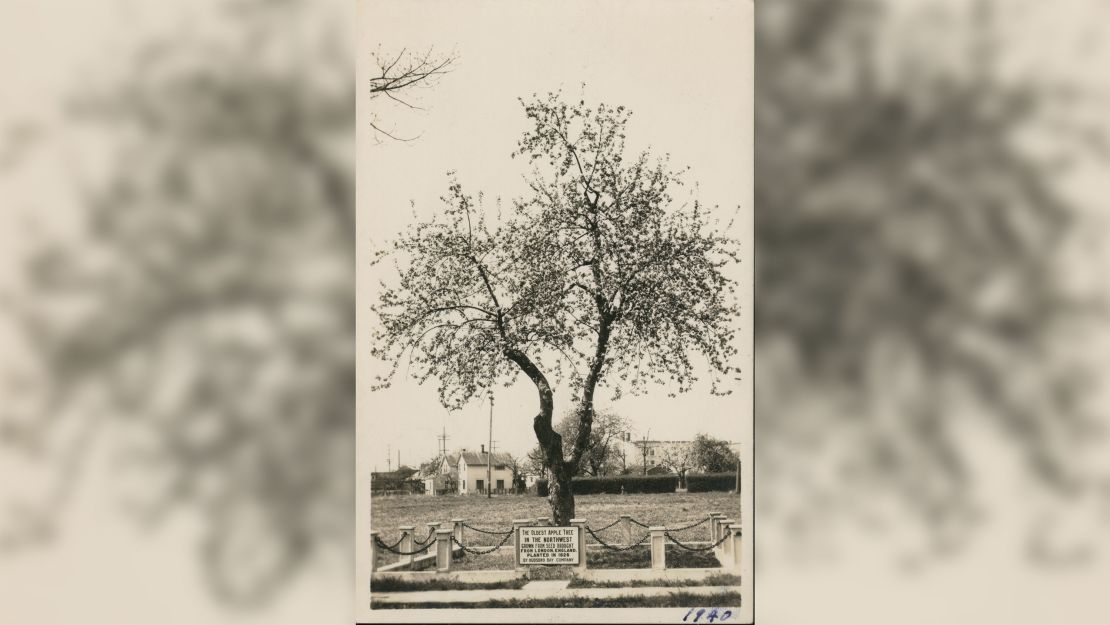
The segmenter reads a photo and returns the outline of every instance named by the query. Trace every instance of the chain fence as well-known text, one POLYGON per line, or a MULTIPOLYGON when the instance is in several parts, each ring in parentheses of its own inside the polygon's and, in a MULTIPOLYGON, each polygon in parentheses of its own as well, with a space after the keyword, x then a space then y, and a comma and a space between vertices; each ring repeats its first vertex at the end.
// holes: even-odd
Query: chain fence
MULTIPOLYGON (((412 551, 406 551, 395 548, 400 544, 400 540, 392 546, 387 545, 376 536, 375 539, 377 546, 391 553, 404 556, 411 555, 416 555, 424 552, 428 550, 432 543, 428 543, 417 549, 412 551)), ((405 534, 402 534, 402 539, 404 538, 405 534)))
POLYGON ((721 538, 712 544, 704 547, 697 547, 685 544, 680 541, 672 535, 669 531, 665 531, 664 535, 671 540, 672 543, 681 548, 688 551, 699 552, 704 552, 712 550, 723 543, 729 537, 729 533, 724 533, 721 538))
POLYGON ((461 527, 479 532, 480 533, 492 535, 501 535, 507 533, 511 534, 513 530, 512 529, 506 530, 489 530, 475 527, 463 522, 461 527))
POLYGON ((594 538, 596 542, 606 549, 619 552, 630 550, 641 545, 650 538, 650 533, 645 535, 638 541, 625 546, 615 546, 609 544, 597 535, 593 529, 586 525, 585 528, 588 534, 594 538))
MULTIPOLYGON (((461 527, 483 534, 500 537, 499 543, 484 550, 465 545, 452 535, 451 540, 468 554, 483 555, 495 552, 505 545, 515 533, 515 529, 499 530, 476 527, 464 522, 461 527)), ((387 544, 379 537, 375 537, 376 545, 386 551, 399 555, 415 555, 427 551, 435 541, 435 527, 430 527, 428 536, 423 539, 413 538, 413 543, 421 547, 412 551, 404 551, 397 548, 408 534, 404 531, 395 543, 387 544)), ((619 518, 596 530, 585 524, 584 529, 595 542, 610 551, 627 551, 645 544, 650 539, 650 533, 645 535, 635 542, 621 546, 611 544, 597 535, 618 525, 623 519, 619 518)), ((677 539, 672 533, 686 531, 700 526, 710 521, 711 516, 689 524, 673 528, 664 528, 664 534, 674 544, 687 551, 709 551, 722 544, 727 537, 727 532, 712 545, 701 547, 692 546, 677 539)), ((629 516, 630 523, 649 530, 651 526, 629 516)))
POLYGON ((617 525, 622 520, 619 518, 606 526, 592 531, 601 532, 605 531, 617 525))
POLYGON ((708 517, 689 525, 676 528, 667 528, 666 531, 671 532, 676 532, 683 531, 695 528, 708 522, 712 517, 708 517))
MULTIPOLYGON (((675 532, 688 530, 704 524, 710 521, 712 517, 708 516, 704 518, 688 525, 675 528, 663 528, 666 530, 664 531, 675 532)), ((630 517, 630 521, 634 524, 646 529, 650 529, 651 526, 636 519, 630 517)))
POLYGON ((508 542, 508 539, 512 537, 514 531, 510 530, 504 536, 498 544, 488 549, 475 549, 462 544, 453 534, 451 538, 452 542, 462 548, 464 552, 474 555, 485 555, 497 551, 508 542))
POLYGON ((404 538, 407 534, 407 532, 402 532, 401 535, 396 542, 391 545, 387 545, 382 541, 380 537, 376 536, 374 538, 377 545, 387 550, 392 549, 396 547, 402 542, 404 538))
POLYGON ((436 529, 434 526, 430 526, 428 535, 425 539, 419 540, 414 537, 413 542, 418 545, 423 545, 427 544, 431 541, 435 534, 436 529))

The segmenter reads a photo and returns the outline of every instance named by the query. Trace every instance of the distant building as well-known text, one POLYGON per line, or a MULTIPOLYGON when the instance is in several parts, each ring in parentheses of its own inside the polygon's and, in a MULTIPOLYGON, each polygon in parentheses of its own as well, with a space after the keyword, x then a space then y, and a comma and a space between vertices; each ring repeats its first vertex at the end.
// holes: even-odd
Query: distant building
POLYGON ((377 493, 417 493, 423 490, 424 484, 417 474, 419 469, 403 466, 396 470, 385 472, 371 472, 371 491, 377 493))
POLYGON ((484 493, 487 489, 492 487, 494 493, 507 493, 512 487, 512 475, 511 460, 508 454, 500 453, 489 454, 483 444, 479 452, 463 450, 458 454, 457 468, 458 476, 458 492, 463 494, 474 493, 484 493))
MULTIPOLYGON (((683 467, 674 466, 679 459, 686 458, 693 441, 689 440, 635 440, 630 433, 625 433, 619 442, 619 452, 624 456, 626 467, 636 467, 647 466, 647 472, 655 474, 664 472, 660 470, 651 471, 656 467, 661 467, 669 471, 676 471, 683 467)), ((729 448, 739 456, 741 443, 737 442, 728 442, 729 448)))
POLYGON ((512 488, 512 462, 508 453, 494 453, 492 459, 493 464, 487 476, 487 466, 490 460, 490 455, 482 444, 479 451, 475 452, 464 449, 441 456, 436 469, 418 477, 423 481, 425 493, 431 495, 485 493, 491 485, 494 493, 503 493, 510 492, 512 488))
POLYGON ((446 458, 442 457, 435 462, 428 466, 416 476, 424 485, 424 494, 429 495, 442 495, 457 492, 458 473, 455 468, 445 462, 446 458))
POLYGON ((425 495, 440 495, 458 492, 458 471, 453 469, 445 473, 438 473, 433 475, 423 476, 424 488, 425 495))

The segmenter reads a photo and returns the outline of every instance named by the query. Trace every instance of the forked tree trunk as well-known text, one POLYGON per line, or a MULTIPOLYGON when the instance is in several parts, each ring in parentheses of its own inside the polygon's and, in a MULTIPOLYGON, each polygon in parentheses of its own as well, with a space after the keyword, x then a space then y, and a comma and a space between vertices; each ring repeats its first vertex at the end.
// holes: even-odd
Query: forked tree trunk
POLYGON ((503 353, 507 358, 513 362, 533 381, 539 395, 540 411, 534 418, 533 428, 543 453, 544 466, 550 471, 552 477, 548 496, 554 525, 569 526, 574 516, 575 507, 571 481, 573 473, 570 465, 564 461, 561 435, 552 428, 553 407, 553 393, 550 385, 545 376, 526 354, 516 349, 506 348, 503 353))
POLYGON ((592 428, 594 391, 601 377, 613 318, 603 303, 598 303, 602 319, 596 351, 583 388, 582 409, 579 415, 578 433, 573 445, 570 460, 564 459, 562 436, 553 429, 553 392, 546 377, 529 357, 518 349, 506 347, 502 353, 520 368, 534 383, 539 395, 540 411, 534 419, 533 428, 544 455, 544 462, 552 477, 548 497, 554 524, 560 526, 568 526, 575 515, 575 503, 572 488, 572 478, 586 450, 592 428))

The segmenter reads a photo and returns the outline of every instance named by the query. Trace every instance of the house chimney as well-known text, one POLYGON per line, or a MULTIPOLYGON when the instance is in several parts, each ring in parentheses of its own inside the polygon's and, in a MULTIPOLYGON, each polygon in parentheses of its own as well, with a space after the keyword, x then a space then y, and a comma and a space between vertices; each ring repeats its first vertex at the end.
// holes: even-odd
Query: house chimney
POLYGON ((484 444, 481 444, 481 454, 485 454, 485 451, 484 444))

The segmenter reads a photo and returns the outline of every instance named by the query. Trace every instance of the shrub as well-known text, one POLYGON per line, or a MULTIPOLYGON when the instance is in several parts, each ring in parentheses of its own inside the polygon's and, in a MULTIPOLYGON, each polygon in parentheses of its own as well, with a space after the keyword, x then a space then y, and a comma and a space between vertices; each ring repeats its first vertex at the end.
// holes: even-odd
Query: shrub
POLYGON ((541 497, 547 497, 549 494, 549 488, 547 479, 540 478, 536 481, 532 488, 533 488, 534 494, 541 497))
POLYGON ((717 491, 731 491, 736 489, 736 476, 734 472, 727 473, 691 474, 686 475, 687 491, 691 493, 717 491))

